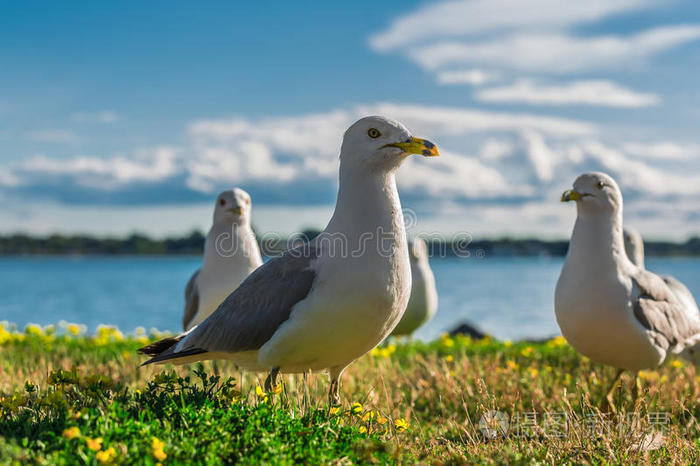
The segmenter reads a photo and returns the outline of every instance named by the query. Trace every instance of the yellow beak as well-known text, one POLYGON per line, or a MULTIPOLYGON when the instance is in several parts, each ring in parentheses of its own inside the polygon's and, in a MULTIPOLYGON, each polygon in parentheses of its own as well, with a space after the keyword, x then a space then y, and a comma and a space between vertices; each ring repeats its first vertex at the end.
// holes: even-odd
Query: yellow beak
POLYGON ((409 154, 417 154, 425 156, 440 156, 437 147, 430 141, 423 139, 412 137, 410 141, 401 143, 388 144, 391 146, 397 147, 409 154))
POLYGON ((578 192, 574 190, 568 190, 563 193, 561 198, 561 202, 575 201, 581 199, 583 196, 578 192))
POLYGON ((230 209, 232 212, 238 215, 240 215, 244 212, 243 211, 242 207, 238 206, 230 209))

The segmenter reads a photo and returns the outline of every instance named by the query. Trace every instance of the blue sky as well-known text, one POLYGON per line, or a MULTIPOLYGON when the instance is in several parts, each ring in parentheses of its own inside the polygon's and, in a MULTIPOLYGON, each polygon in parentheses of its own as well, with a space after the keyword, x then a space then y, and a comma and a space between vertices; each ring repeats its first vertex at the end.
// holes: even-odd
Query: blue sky
POLYGON ((508 234, 559 237, 571 230, 572 208, 557 204, 557 196, 582 170, 605 170, 617 178, 626 194, 626 220, 650 236, 679 238, 700 233, 700 92, 700 5, 691 0, 593 0, 573 3, 556 0, 472 0, 441 2, 265 2, 118 2, 0 2, 0 200, 0 231, 124 233, 138 231, 161 235, 208 227, 212 200, 220 190, 240 185, 254 196, 254 221, 260 230, 292 231, 305 226, 323 227, 331 211, 336 185, 337 153, 342 132, 355 118, 377 112, 401 120, 416 134, 436 141, 444 154, 439 160, 411 160, 402 170, 398 180, 404 206, 417 211, 420 231, 469 232, 477 236, 508 234))

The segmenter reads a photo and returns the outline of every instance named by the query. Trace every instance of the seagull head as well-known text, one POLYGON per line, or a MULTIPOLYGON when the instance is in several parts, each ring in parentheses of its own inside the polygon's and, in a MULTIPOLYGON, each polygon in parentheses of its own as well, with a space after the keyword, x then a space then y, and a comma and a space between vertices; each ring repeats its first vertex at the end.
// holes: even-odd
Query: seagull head
POLYGON ((604 173, 596 172, 581 174, 575 181, 572 189, 565 191, 562 195, 561 202, 575 201, 576 202, 579 213, 601 213, 616 214, 620 212, 622 208, 622 194, 615 180, 610 176, 604 173))
POLYGON ((395 170, 408 155, 415 154, 426 156, 438 156, 439 152, 434 144, 424 139, 413 137, 404 125, 394 120, 379 116, 369 116, 359 120, 349 127, 344 136, 340 155, 341 163, 348 165, 369 167, 375 169, 395 170))
POLYGON ((214 223, 224 222, 233 223, 239 223, 242 221, 249 221, 251 208, 251 199, 249 194, 245 191, 239 188, 234 189, 221 192, 217 197, 215 206, 214 217, 214 223))
POLYGON ((411 263, 417 263, 421 262, 426 261, 428 257, 428 253, 426 244, 424 240, 419 237, 414 237, 409 243, 409 256, 411 263))

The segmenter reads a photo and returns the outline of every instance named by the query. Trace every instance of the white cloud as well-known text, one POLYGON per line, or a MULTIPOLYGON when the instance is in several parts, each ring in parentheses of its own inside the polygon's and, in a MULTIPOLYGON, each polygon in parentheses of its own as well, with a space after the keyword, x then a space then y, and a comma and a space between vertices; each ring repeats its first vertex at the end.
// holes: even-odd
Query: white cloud
POLYGON ((533 105, 585 105, 634 108, 655 105, 659 103, 660 99, 657 95, 648 93, 640 93, 623 87, 613 82, 604 80, 596 80, 576 81, 559 85, 539 85, 529 80, 521 79, 510 85, 483 89, 477 92, 476 99, 487 102, 512 103, 523 103, 533 105))
POLYGON ((454 72, 454 68, 465 67, 477 69, 485 68, 504 74, 515 72, 535 73, 540 75, 569 74, 607 69, 626 70, 631 66, 645 65, 654 56, 684 44, 700 39, 700 24, 675 24, 657 25, 621 35, 607 33, 587 34, 582 32, 583 27, 617 16, 634 13, 647 8, 661 8, 665 3, 659 0, 636 0, 567 2, 565 8, 560 0, 450 0, 429 4, 396 18, 387 29, 371 37, 369 43, 373 50, 384 53, 391 52, 404 55, 424 69, 436 73, 439 84, 468 83, 483 84, 483 77, 476 73, 454 72))
POLYGON ((427 193, 430 197, 457 198, 474 198, 485 199, 502 197, 513 188, 505 177, 495 168, 484 164, 476 158, 463 155, 459 153, 442 150, 441 157, 426 161, 411 159, 407 162, 407 167, 402 169, 398 177, 399 188, 403 191, 416 191, 427 193))
POLYGON ((152 183, 164 180, 177 174, 178 168, 176 163, 177 151, 166 146, 149 151, 137 151, 133 156, 129 157, 119 155, 111 158, 106 158, 82 156, 66 159, 48 158, 44 156, 36 156, 14 168, 12 175, 15 177, 15 184, 20 185, 37 180, 56 179, 68 177, 73 182, 81 186, 102 190, 116 189, 125 185, 142 182, 152 183))
POLYGON ((409 128, 417 128, 429 134, 457 135, 478 132, 535 130, 551 135, 563 136, 584 135, 592 133, 596 131, 595 125, 579 120, 546 116, 528 113, 498 112, 456 107, 436 107, 417 105, 382 103, 371 106, 358 107, 357 115, 379 114, 392 116, 406 123, 409 128))
POLYGON ((461 36, 500 31, 517 30, 533 28, 540 29, 559 29, 566 26, 593 21, 612 15, 635 10, 652 5, 662 3, 648 0, 596 0, 568 2, 564 6, 560 0, 474 0, 456 1, 452 0, 429 4, 413 12, 395 19, 388 30, 375 35, 370 39, 370 44, 376 51, 387 51, 414 43, 452 36, 461 36))
POLYGON ((577 37, 559 32, 544 33, 534 32, 523 32, 491 39, 480 39, 469 41, 444 41, 432 44, 417 46, 406 51, 409 57, 425 69, 434 70, 448 66, 479 65, 546 74, 559 73, 571 73, 605 68, 609 69, 643 63, 653 56, 674 47, 700 38, 700 25, 678 25, 655 28, 628 36, 608 36, 577 37))
POLYGON ((438 74, 437 79, 438 84, 443 85, 465 85, 479 86, 499 79, 499 74, 478 69, 466 69, 468 70, 450 71, 445 71, 438 74))
MULTIPOLYGON (((479 228, 498 232, 500 227, 526 229, 534 220, 514 225, 512 216, 527 208, 551 229, 570 227, 555 200, 582 171, 601 170, 611 173, 621 183, 630 213, 642 222, 644 216, 661 209, 666 201, 667 208, 684 209, 682 215, 692 215, 687 206, 700 204, 700 173, 697 169, 697 158, 679 157, 694 149, 690 144, 682 145, 669 141, 647 147, 649 154, 667 154, 673 148, 674 164, 665 163, 666 159, 640 156, 641 144, 614 145, 603 141, 595 124, 528 113, 495 112, 453 107, 425 106, 394 103, 377 103, 294 117, 242 118, 194 121, 189 127, 186 139, 180 148, 165 147, 106 157, 81 156, 63 159, 37 157, 0 168, 0 185, 4 194, 40 192, 43 198, 82 204, 119 203, 125 199, 140 204, 167 202, 167 196, 178 201, 208 199, 221 189, 239 185, 250 188, 258 204, 307 206, 332 201, 342 132, 358 117, 370 114, 383 114, 400 120, 417 135, 436 141, 443 156, 436 159, 411 158, 398 174, 399 189, 408 206, 420 208, 422 202, 431 207, 426 215, 450 211, 479 216, 479 228), (670 198, 684 201, 669 203, 670 198)), ((686 228, 700 228, 700 218, 688 222, 686 228)), ((663 211, 658 218, 668 218, 663 211)))
POLYGON ((93 123, 107 124, 114 123, 120 120, 121 118, 116 112, 107 110, 95 112, 77 112, 71 115, 71 121, 82 124, 84 123, 88 124, 93 123))
POLYGON ((680 144, 670 141, 662 141, 664 142, 645 143, 631 142, 623 144, 622 149, 631 154, 650 159, 669 160, 682 160, 688 158, 700 159, 700 144, 680 144))

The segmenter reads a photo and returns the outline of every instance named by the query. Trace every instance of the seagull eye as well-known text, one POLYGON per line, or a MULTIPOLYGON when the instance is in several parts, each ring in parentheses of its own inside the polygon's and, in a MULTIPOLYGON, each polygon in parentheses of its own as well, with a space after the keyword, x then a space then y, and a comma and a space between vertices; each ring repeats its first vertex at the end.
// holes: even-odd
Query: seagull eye
POLYGON ((371 138, 377 138, 381 136, 381 135, 380 131, 375 128, 370 128, 368 131, 368 136, 371 138))
POLYGON ((600 191, 601 190, 607 186, 606 182, 600 181, 597 183, 597 187, 600 191))
POLYGON ((226 202, 224 199, 220 199, 219 202, 220 205, 223 206, 227 203, 226 202))

